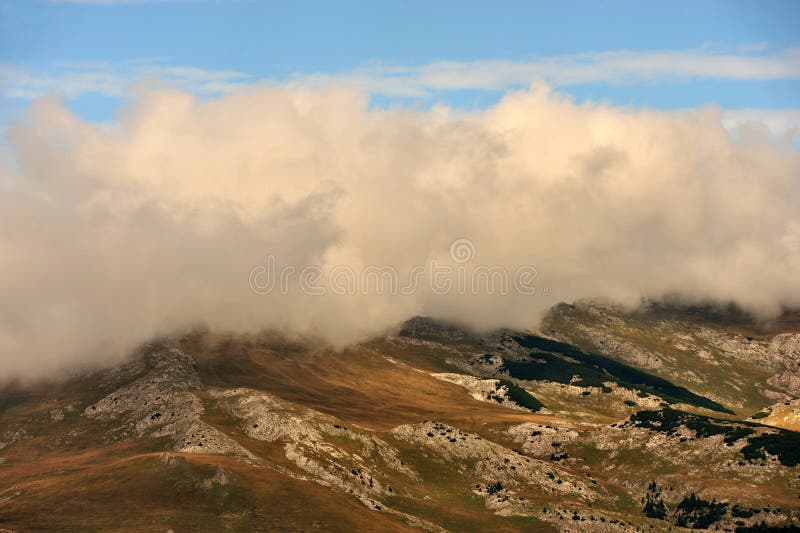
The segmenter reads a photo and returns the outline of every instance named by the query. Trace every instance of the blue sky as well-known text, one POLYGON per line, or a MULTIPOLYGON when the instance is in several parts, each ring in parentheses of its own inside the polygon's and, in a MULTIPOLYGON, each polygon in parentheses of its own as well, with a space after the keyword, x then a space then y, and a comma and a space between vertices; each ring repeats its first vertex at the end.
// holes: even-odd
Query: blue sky
POLYGON ((772 121, 796 123, 800 99, 800 1, 557 2, 274 2, 250 0, 145 1, 85 0, 60 1, 0 0, 0 124, 19 116, 34 98, 51 93, 61 95, 69 106, 88 120, 109 120, 128 83, 155 76, 207 97, 265 82, 294 82, 316 86, 334 82, 360 86, 371 93, 374 105, 445 103, 461 109, 488 106, 506 91, 542 79, 579 99, 605 100, 616 104, 672 109, 714 104, 730 110, 771 110, 772 121))

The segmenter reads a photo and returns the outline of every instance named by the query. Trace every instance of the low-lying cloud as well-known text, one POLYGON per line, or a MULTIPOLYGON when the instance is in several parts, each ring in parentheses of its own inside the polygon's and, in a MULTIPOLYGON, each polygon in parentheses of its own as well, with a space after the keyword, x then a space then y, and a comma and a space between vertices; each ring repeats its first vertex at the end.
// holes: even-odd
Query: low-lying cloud
POLYGON ((484 328, 499 326, 532 327, 551 304, 586 297, 605 297, 627 303, 677 293, 696 299, 732 300, 764 315, 800 301, 800 158, 791 138, 777 139, 756 122, 740 126, 732 140, 718 108, 667 112, 575 103, 543 86, 507 94, 495 107, 465 114, 447 108, 375 110, 364 93, 336 87, 315 91, 289 86, 261 88, 204 101, 169 87, 140 87, 131 95, 114 125, 84 123, 53 99, 35 101, 26 119, 6 132, 10 155, 0 168, 0 379, 51 376, 72 368, 115 361, 143 341, 200 323, 223 330, 252 331, 267 328, 321 335, 338 345, 376 334, 415 314, 434 315, 484 328), (270 254, 282 265, 319 265, 324 273, 341 264, 358 271, 370 265, 392 267, 402 274, 433 260, 453 266, 449 245, 464 237, 475 246, 474 265, 497 265, 511 272, 524 264, 537 268, 537 293, 479 294, 437 293, 424 284, 410 294, 307 294, 297 290, 256 295, 247 279, 270 254))

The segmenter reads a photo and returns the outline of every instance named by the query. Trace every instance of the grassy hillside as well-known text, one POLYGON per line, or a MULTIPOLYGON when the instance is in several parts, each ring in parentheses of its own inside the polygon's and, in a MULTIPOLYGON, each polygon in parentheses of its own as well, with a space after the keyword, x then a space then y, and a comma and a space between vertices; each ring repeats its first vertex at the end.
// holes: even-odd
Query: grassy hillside
MULTIPOLYGON (((7 385, 0 390, 0 528, 16 531, 185 531, 205 530, 448 531, 594 531, 667 530, 681 524, 703 523, 722 528, 790 525, 800 518, 798 465, 799 433, 777 429, 731 412, 706 385, 668 377, 668 365, 644 369, 622 358, 574 343, 525 332, 502 331, 483 336, 419 319, 399 337, 382 337, 337 352, 315 339, 288 340, 274 333, 245 336, 199 333, 146 348, 140 358, 120 367, 43 385, 7 385)), ((640 320, 635 327, 614 322, 615 332, 652 330, 655 339, 664 332, 640 320)), ((704 365, 689 368, 701 375, 704 365)))

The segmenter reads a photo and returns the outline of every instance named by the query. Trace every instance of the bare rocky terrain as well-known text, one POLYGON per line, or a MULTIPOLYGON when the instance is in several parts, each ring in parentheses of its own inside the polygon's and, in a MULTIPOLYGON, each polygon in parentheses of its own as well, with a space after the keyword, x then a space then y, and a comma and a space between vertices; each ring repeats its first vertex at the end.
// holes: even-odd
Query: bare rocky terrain
POLYGON ((479 334, 419 317, 406 323, 396 336, 380 337, 337 353, 315 339, 289 340, 275 333, 244 337, 197 332, 145 346, 122 365, 43 385, 6 384, 0 391, 0 528, 10 531, 362 530, 367 531, 622 531, 700 529, 739 531, 796 530, 800 519, 800 406, 798 398, 800 337, 790 320, 776 327, 658 309, 632 312, 592 301, 554 308, 539 332, 502 331, 479 334), (132 511, 120 515, 119 501, 132 511))

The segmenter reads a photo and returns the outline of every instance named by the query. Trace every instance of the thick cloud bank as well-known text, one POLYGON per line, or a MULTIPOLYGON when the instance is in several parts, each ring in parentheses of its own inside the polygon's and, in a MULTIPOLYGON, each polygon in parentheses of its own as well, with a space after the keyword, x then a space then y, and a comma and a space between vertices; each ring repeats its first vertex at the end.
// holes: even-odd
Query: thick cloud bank
POLYGON ((346 90, 310 91, 295 87, 271 87, 206 101, 166 88, 145 88, 132 95, 114 125, 84 123, 52 99, 35 102, 25 120, 8 130, 9 155, 0 170, 0 378, 49 376, 81 365, 112 362, 142 341, 202 322, 214 328, 250 331, 268 327, 323 335, 338 345, 372 334, 417 313, 439 316, 479 326, 531 326, 552 303, 584 297, 606 297, 630 303, 675 292, 699 299, 733 300, 762 314, 800 303, 800 159, 791 139, 775 140, 754 124, 736 132, 735 139, 723 128, 719 109, 661 112, 576 103, 543 87, 510 94, 488 110, 463 114, 444 108, 371 110, 365 95, 346 90), (392 267, 405 290, 416 266, 428 267, 451 268, 453 286, 432 286, 426 273, 411 290, 380 291, 361 282, 365 267, 392 267), (473 290, 469 280, 480 265, 508 272, 508 290, 473 290), (277 268, 297 267, 286 290, 268 288, 269 255, 277 268), (322 278, 312 272, 303 288, 295 282, 306 265, 320 266, 322 278), (324 294, 312 294, 307 285, 322 285, 324 294), (523 290, 513 282, 522 267, 523 290))

